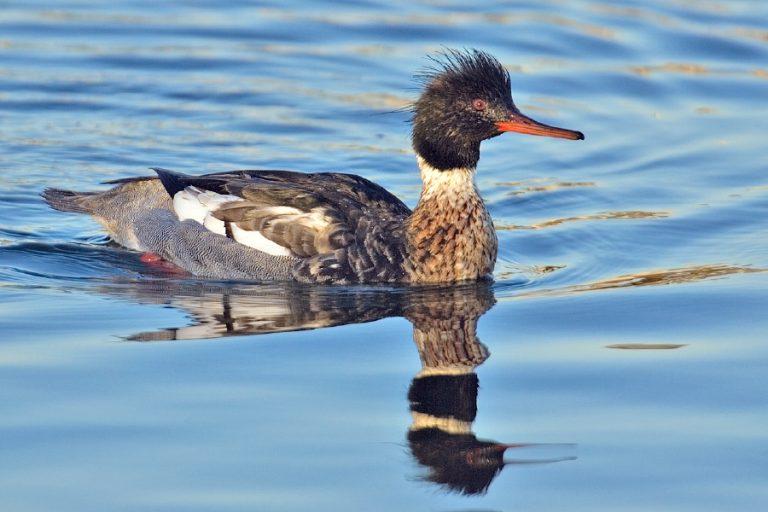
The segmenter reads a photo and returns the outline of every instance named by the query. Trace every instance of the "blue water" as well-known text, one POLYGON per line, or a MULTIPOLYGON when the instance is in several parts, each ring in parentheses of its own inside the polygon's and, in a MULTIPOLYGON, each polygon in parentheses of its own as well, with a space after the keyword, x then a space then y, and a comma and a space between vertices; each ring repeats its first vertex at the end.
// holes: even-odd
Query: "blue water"
POLYGON ((3 2, 0 9, 0 492, 4 511, 200 510, 503 511, 764 510, 768 505, 768 344, 768 182, 765 141, 768 94, 768 3, 757 1, 491 2, 477 6, 449 0, 437 2, 3 2), (210 282, 168 275, 109 243, 93 220, 49 210, 37 195, 46 186, 89 190, 108 179, 144 174, 153 165, 194 173, 256 167, 352 172, 374 179, 414 206, 420 188, 403 108, 419 93, 411 75, 440 47, 481 47, 510 68, 516 104, 533 118, 585 132, 584 143, 508 135, 484 143, 478 178, 499 233, 500 257, 493 285, 414 290, 388 287, 331 288, 210 282), (504 449, 503 443, 542 443, 504 449))

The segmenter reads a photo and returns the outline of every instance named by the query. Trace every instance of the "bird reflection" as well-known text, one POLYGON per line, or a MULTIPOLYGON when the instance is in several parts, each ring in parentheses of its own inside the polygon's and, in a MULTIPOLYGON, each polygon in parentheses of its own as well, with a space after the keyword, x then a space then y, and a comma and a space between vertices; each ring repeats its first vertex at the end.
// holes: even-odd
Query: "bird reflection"
POLYGON ((190 325, 134 334, 126 339, 136 341, 182 340, 258 334, 318 328, 371 321, 394 316, 406 317, 413 325, 413 337, 423 367, 412 380, 408 393, 412 422, 407 433, 407 443, 413 457, 424 472, 423 480, 439 485, 443 490, 469 495, 483 494, 507 464, 559 462, 573 457, 542 459, 514 459, 504 458, 514 449, 532 446, 528 444, 506 444, 477 438, 472 429, 476 417, 479 382, 475 369, 489 357, 489 351, 477 337, 477 320, 496 303, 490 282, 482 282, 450 287, 402 288, 381 287, 361 288, 312 287, 293 283, 261 285, 243 284, 221 284, 199 281, 159 280, 122 285, 114 283, 104 287, 103 292, 145 303, 167 304, 187 312, 191 321, 190 325))
POLYGON ((408 394, 412 416, 412 423, 408 432, 408 443, 412 454, 419 464, 428 470, 424 479, 439 485, 448 491, 469 495, 484 494, 493 480, 507 464, 547 463, 569 460, 573 457, 522 460, 505 459, 505 453, 511 449, 528 447, 532 444, 505 444, 477 438, 471 428, 476 417, 479 382, 475 369, 489 357, 489 352, 476 335, 477 320, 496 302, 489 287, 480 287, 472 294, 463 293, 445 297, 449 300, 414 304, 404 314, 413 324, 414 338, 423 368, 413 379, 408 394))

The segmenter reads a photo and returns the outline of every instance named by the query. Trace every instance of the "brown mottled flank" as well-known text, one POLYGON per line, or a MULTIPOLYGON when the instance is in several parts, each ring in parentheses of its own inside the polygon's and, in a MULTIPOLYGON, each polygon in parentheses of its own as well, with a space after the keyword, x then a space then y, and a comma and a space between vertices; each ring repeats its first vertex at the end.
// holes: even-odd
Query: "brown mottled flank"
POLYGON ((492 220, 474 183, 474 169, 456 169, 441 171, 432 168, 419 158, 419 164, 424 185, 419 203, 413 213, 406 222, 408 272, 411 282, 428 283, 474 280, 490 274, 495 266, 498 243, 492 220))

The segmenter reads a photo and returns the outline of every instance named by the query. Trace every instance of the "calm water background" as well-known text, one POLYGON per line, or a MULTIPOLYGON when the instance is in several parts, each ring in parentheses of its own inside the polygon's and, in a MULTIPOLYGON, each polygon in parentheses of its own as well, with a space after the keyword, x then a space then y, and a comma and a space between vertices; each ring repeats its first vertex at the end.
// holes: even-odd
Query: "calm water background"
MULTIPOLYGON (((190 510, 381 510, 761 510, 768 507, 768 273, 768 170, 765 139, 768 96, 768 4, 762 1, 489 2, 475 8, 462 2, 198 2, 0 2, 0 493, 5 511, 190 510), (492 355, 476 369, 480 387, 473 429, 478 438, 510 442, 574 443, 547 449, 546 457, 575 459, 549 464, 508 464, 484 494, 466 496, 429 481, 429 468, 417 462, 406 439, 412 420, 407 393, 421 365, 410 325, 392 305, 408 294, 397 290, 296 290, 248 284, 204 283, 165 276, 144 268, 136 256, 109 245, 94 221, 49 210, 37 195, 46 185, 94 190, 102 180, 141 174, 151 165, 196 172, 262 167, 354 172, 375 179, 414 206, 420 190, 404 112, 392 112, 416 97, 412 75, 440 45, 485 48, 510 67, 517 104, 534 118, 585 132, 584 143, 506 135, 485 143, 478 178, 499 231, 500 258, 492 291, 497 304, 479 320, 478 334, 492 355), (224 313, 251 320, 244 333, 381 320, 320 329, 225 338, 224 313), (148 343, 131 342, 175 335, 209 340, 148 343)), ((436 307, 455 301, 439 291, 414 300, 436 307)), ((508 459, 541 456, 507 452, 508 459)))

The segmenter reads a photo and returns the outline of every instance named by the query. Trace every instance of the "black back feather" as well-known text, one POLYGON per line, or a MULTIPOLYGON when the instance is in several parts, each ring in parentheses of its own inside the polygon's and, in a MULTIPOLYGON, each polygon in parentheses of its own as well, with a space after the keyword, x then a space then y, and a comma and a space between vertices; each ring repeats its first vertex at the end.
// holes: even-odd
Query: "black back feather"
POLYGON ((160 168, 151 168, 158 176, 165 189, 171 197, 191 184, 192 177, 171 170, 160 168))

